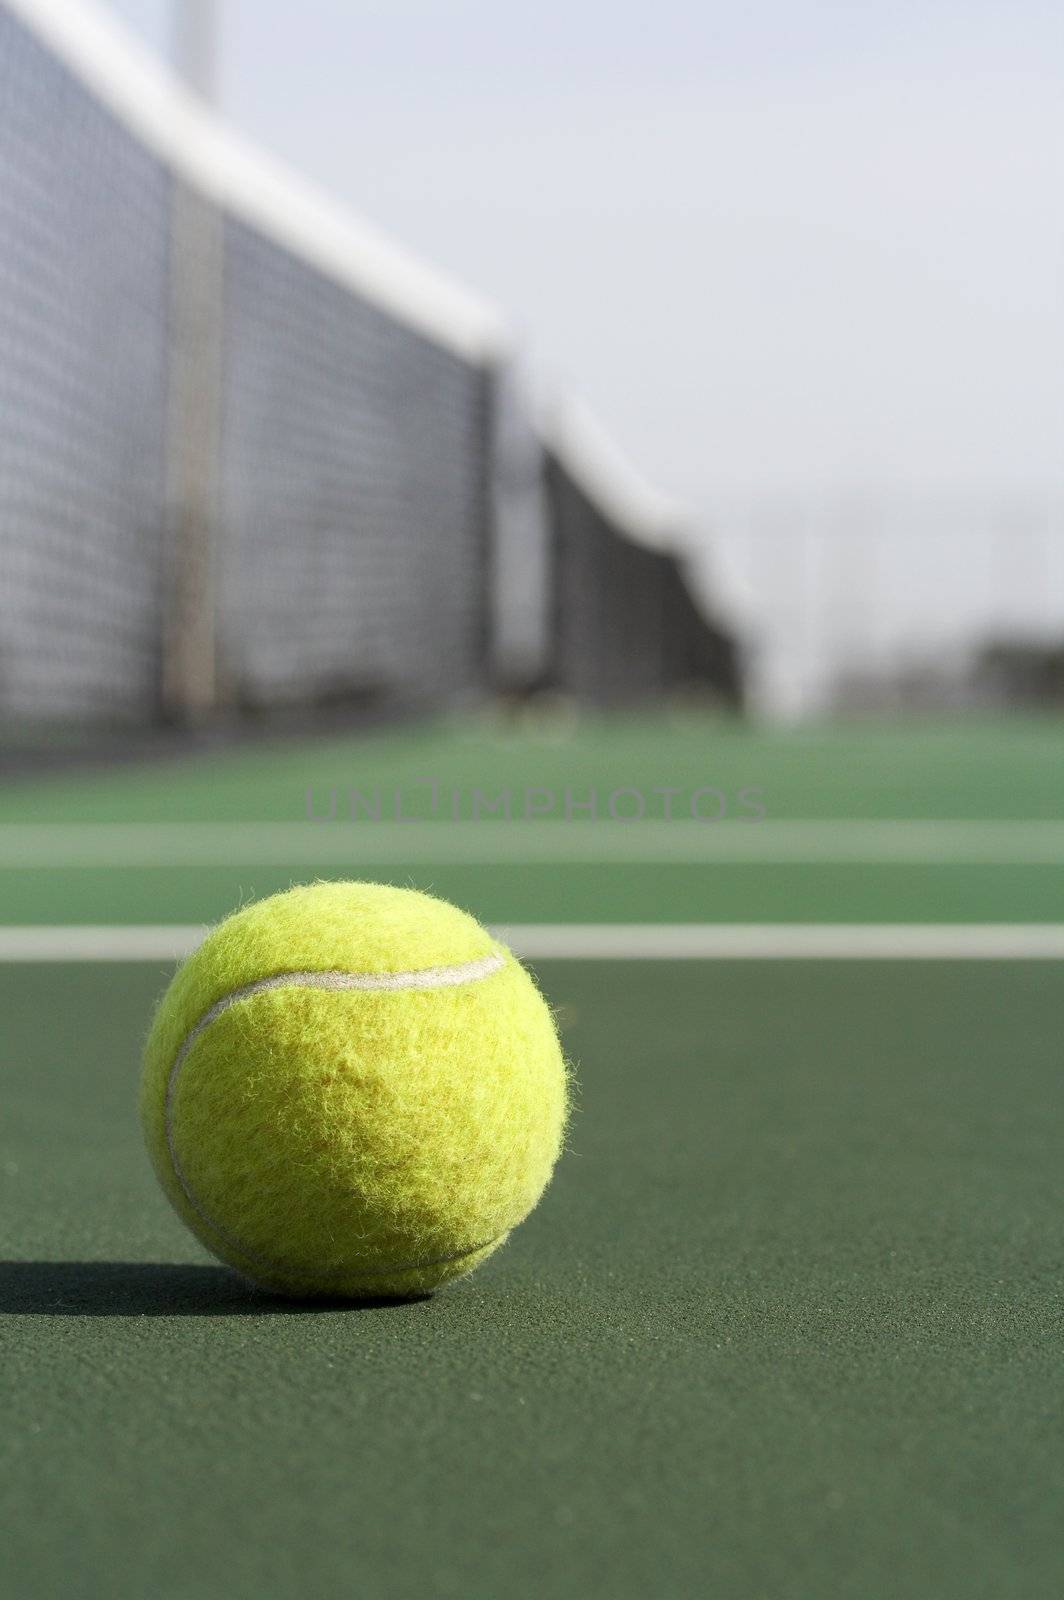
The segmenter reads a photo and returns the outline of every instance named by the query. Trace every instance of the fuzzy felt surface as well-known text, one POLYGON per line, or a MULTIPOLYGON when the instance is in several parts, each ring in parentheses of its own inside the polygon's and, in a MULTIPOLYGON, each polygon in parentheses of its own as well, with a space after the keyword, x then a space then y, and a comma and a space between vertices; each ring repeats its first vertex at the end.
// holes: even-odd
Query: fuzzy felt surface
POLYGON ((245 908, 217 927, 179 971, 158 1008, 146 1048, 140 1108, 149 1154, 164 1190, 185 1222, 212 1252, 267 1287, 295 1295, 403 1296, 427 1291, 473 1270, 537 1204, 560 1151, 566 1116, 566 1071, 551 1014, 527 972, 472 917, 429 895, 379 884, 326 882, 297 888, 245 908), (300 983, 300 974, 400 975, 413 986, 426 969, 452 970, 477 963, 477 976, 427 988, 327 989, 300 983), (287 975, 292 979, 242 995, 238 991, 287 975))

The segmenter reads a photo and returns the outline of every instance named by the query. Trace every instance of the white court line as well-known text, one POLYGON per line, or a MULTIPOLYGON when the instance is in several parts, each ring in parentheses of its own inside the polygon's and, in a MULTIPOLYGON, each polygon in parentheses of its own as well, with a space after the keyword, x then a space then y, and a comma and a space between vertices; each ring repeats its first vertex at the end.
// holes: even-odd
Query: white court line
POLYGON ((658 863, 879 864, 1064 865, 1064 822, 1046 821, 719 821, 488 821, 456 822, 264 822, 0 823, 0 869, 70 869, 215 866, 342 867, 354 872, 378 864, 658 863))
POLYGON ((496 928, 495 936, 529 959, 734 960, 789 960, 1064 959, 1064 924, 702 924, 534 925, 496 928))
MULTIPOLYGON (((520 956, 535 960, 952 960, 1064 960, 1064 924, 515 924, 491 930, 520 956)), ((206 930, 200 925, 158 925, 0 926, 0 962, 169 962, 185 956, 198 945, 206 930)))
POLYGON ((207 930, 204 925, 22 925, 0 926, 0 963, 33 962, 123 962, 133 961, 168 962, 183 958, 199 945, 207 930))

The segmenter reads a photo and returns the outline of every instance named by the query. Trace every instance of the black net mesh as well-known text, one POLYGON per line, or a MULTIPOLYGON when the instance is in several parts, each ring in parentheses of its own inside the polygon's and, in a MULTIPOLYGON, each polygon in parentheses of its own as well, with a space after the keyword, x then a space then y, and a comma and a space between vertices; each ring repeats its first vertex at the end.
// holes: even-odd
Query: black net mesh
POLYGON ((34 39, 0 7, 0 709, 13 716, 80 715, 99 711, 147 714, 156 702, 159 676, 160 590, 165 431, 168 174, 34 39))
POLYGON ((221 490, 223 667, 253 702, 394 690, 447 696, 479 684, 485 671, 489 381, 486 375, 233 221, 226 231, 226 347, 221 490))
POLYGON ((699 609, 675 556, 637 543, 604 511, 556 452, 548 451, 545 467, 552 539, 553 658, 550 676, 554 686, 582 700, 605 706, 628 704, 681 690, 707 689, 727 704, 738 705, 740 690, 735 640, 699 609))
MULTIPOLYGON (((215 636, 223 697, 260 706, 362 695, 451 697, 485 682, 490 371, 383 310, 246 222, 222 211, 217 340, 220 348, 214 544, 215 636)), ((160 708, 172 562, 166 532, 175 527, 172 408, 175 176, 79 77, 0 4, 0 716, 9 717, 153 716, 160 708)))
POLYGON ((734 709, 741 709, 743 698, 743 666, 739 640, 732 629, 708 615, 696 598, 694 589, 677 558, 666 557, 663 578, 663 604, 666 664, 665 677, 668 688, 710 689, 725 704, 734 709))

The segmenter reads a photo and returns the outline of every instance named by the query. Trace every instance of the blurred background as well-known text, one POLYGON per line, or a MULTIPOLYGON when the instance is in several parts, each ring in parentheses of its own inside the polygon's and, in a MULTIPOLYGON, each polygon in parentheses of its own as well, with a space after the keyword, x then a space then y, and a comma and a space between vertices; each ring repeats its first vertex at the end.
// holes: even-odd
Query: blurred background
POLYGON ((683 701, 777 723, 841 714, 984 713, 1064 702, 1064 575, 1059 207, 1064 147, 1055 72, 1060 22, 1049 5, 796 7, 763 0, 737 14, 671 0, 654 14, 594 1, 500 14, 481 0, 444 5, 228 0, 15 0, 0 7, 0 560, 0 710, 8 764, 174 726, 232 732, 274 715, 293 722, 528 702, 572 709, 683 701))

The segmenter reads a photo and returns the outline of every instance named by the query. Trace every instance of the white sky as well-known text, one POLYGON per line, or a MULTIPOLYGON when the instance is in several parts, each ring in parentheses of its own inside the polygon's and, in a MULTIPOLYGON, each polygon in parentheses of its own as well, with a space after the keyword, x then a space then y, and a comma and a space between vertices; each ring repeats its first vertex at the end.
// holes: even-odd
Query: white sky
MULTIPOLYGON (((583 393, 639 466, 665 489, 690 502, 711 531, 731 588, 769 629, 787 624, 767 611, 748 528, 769 503, 936 493, 1006 502, 1064 494, 1064 338, 1061 201, 1064 190, 1064 13, 1056 0, 745 0, 660 0, 652 7, 619 0, 221 0, 221 109, 241 129, 423 255, 510 310, 541 375, 583 393)), ((164 49, 172 0, 110 0, 114 10, 164 49)), ((903 637, 910 605, 898 576, 884 585, 885 638, 903 637)), ((925 563, 931 597, 956 574, 953 556, 925 563)), ((915 523, 897 548, 924 539, 915 523)), ((1030 593, 1045 610, 1044 579, 1030 593)))

